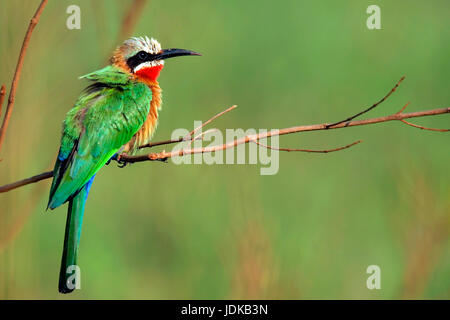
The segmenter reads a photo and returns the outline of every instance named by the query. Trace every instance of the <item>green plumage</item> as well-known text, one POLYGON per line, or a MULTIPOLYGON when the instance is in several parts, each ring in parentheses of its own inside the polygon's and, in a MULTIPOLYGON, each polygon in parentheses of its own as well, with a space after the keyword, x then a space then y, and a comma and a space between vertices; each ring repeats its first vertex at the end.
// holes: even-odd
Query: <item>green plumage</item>
POLYGON ((152 97, 152 92, 145 84, 134 81, 129 75, 112 66, 108 66, 102 69, 82 77, 94 81, 80 96, 73 107, 68 113, 64 122, 60 150, 54 168, 54 176, 49 196, 48 208, 53 209, 68 201, 69 205, 59 284, 59 291, 66 294, 74 290, 68 286, 69 277, 73 274, 67 273, 69 266, 76 265, 85 202, 94 176, 99 169, 132 138, 146 120, 152 97))
POLYGON ((84 186, 70 201, 68 210, 65 234, 63 254, 60 269, 59 284, 58 288, 61 293, 69 293, 74 290, 73 285, 69 284, 68 281, 71 274, 67 273, 69 266, 77 265, 78 248, 80 239, 82 223, 84 212, 84 207, 89 190, 89 186, 84 186))
POLYGON ((123 145, 127 143, 140 128, 144 122, 147 116, 152 95, 151 90, 144 84, 131 80, 129 75, 111 65, 82 77, 94 81, 79 98, 64 120, 60 151, 54 170, 54 177, 51 189, 48 207, 53 209, 64 203, 86 183, 123 145))

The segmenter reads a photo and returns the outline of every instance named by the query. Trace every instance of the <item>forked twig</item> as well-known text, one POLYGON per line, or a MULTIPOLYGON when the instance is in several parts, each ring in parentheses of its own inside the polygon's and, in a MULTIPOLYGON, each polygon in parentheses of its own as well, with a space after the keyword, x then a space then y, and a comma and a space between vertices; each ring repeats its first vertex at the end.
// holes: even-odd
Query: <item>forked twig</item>
POLYGON ((193 142, 197 140, 203 140, 204 136, 210 133, 219 131, 218 129, 214 128, 213 128, 199 134, 191 139, 190 140, 190 144, 191 146, 193 142))
MULTIPOLYGON (((167 152, 163 151, 158 153, 152 153, 144 155, 133 156, 121 155, 120 160, 126 162, 132 163, 137 162, 161 160, 176 156, 181 156, 189 154, 213 152, 227 149, 250 141, 263 139, 272 136, 289 134, 299 132, 322 130, 327 130, 326 124, 315 124, 317 125, 302 126, 294 127, 278 130, 276 134, 269 132, 263 134, 248 136, 227 143, 219 146, 179 150, 174 152, 167 152)), ((404 119, 436 115, 450 113, 450 107, 408 113, 394 114, 387 116, 351 122, 347 124, 342 123, 330 129, 346 128, 356 126, 366 125, 404 119)), ((28 184, 51 178, 54 172, 50 171, 38 175, 9 184, 0 187, 0 193, 6 192, 28 184)), ((174 143, 171 139, 166 144, 174 143)), ((165 143, 158 143, 157 145, 161 145, 165 143)), ((181 138, 178 142, 182 142, 181 138)))
MULTIPOLYGON (((441 132, 446 132, 450 131, 450 129, 444 129, 430 128, 422 126, 416 125, 407 121, 403 119, 400 121, 410 126, 421 129, 425 130, 441 132)), ((407 107, 410 103, 411 102, 407 102, 396 114, 401 114, 407 107)))
POLYGON ((373 105, 366 109, 346 119, 330 124, 327 125, 327 129, 338 125, 342 123, 350 121, 370 111, 375 108, 387 99, 392 93, 396 91, 400 84, 405 78, 405 76, 403 76, 389 92, 382 99, 375 103, 373 105))
MULTIPOLYGON (((130 156, 123 154, 119 156, 121 162, 128 163, 132 163, 146 161, 158 161, 165 160, 172 157, 200 153, 204 153, 220 151, 250 142, 254 142, 258 144, 262 145, 258 140, 264 139, 273 136, 283 135, 301 132, 324 130, 343 128, 380 123, 391 121, 402 121, 406 119, 450 113, 450 107, 421 111, 407 113, 403 113, 409 103, 408 103, 397 113, 386 116, 356 121, 347 120, 360 115, 375 107, 386 100, 404 78, 404 76, 391 91, 382 99, 370 108, 356 115, 338 123, 331 125, 326 123, 280 129, 258 134, 250 135, 226 143, 222 145, 197 148, 185 149, 169 152, 164 151, 156 153, 134 156, 130 156)), ((175 143, 185 141, 189 141, 203 135, 201 134, 193 138, 193 134, 222 115, 234 109, 237 106, 232 106, 208 120, 200 126, 194 129, 186 136, 181 138, 152 143, 142 146, 142 148, 175 143)), ((0 193, 9 191, 22 186, 49 178, 53 176, 53 172, 49 171, 29 178, 6 185, 0 187, 0 193)), ((351 144, 338 148, 326 150, 292 149, 286 148, 277 148, 281 151, 295 151, 325 153, 343 150, 362 142, 359 140, 351 144)), ((439 128, 432 131, 441 131, 439 128)))
POLYGON ((449 132, 450 130, 450 129, 446 129, 430 128, 414 124, 409 122, 405 120, 399 120, 406 124, 413 127, 425 130, 441 132, 449 132))
POLYGON ((132 163, 138 162, 159 160, 166 159, 177 156, 182 156, 191 154, 215 152, 234 147, 238 145, 247 143, 254 140, 259 140, 273 136, 290 134, 300 132, 326 130, 333 129, 346 128, 356 126, 366 125, 404 119, 450 113, 450 107, 445 108, 436 109, 407 113, 397 113, 385 116, 356 121, 343 122, 331 128, 327 127, 327 123, 304 126, 300 126, 271 131, 264 133, 246 136, 242 138, 234 140, 223 145, 189 149, 183 149, 170 152, 163 151, 158 153, 152 153, 144 155, 131 156, 125 155, 121 155, 121 161, 132 163))
POLYGON ((174 143, 178 143, 184 141, 190 141, 195 133, 219 117, 231 111, 236 108, 237 108, 237 105, 234 105, 229 108, 215 115, 202 124, 196 128, 195 128, 185 136, 178 139, 173 139, 150 143, 140 146, 139 147, 140 149, 145 148, 150 148, 155 146, 172 144, 174 143))
POLYGON ((185 136, 183 140, 189 140, 189 137, 192 137, 196 132, 200 130, 207 125, 219 117, 232 110, 236 108, 237 106, 238 105, 234 105, 229 108, 217 114, 205 122, 203 123, 198 127, 192 130, 189 134, 185 136))
POLYGON ((362 140, 359 140, 347 145, 340 147, 332 149, 319 150, 307 149, 303 149, 285 148, 281 148, 269 146, 261 143, 256 140, 252 140, 251 142, 255 143, 265 148, 272 150, 290 152, 297 152, 318 153, 329 153, 338 151, 346 149, 351 147, 362 142, 362 140))

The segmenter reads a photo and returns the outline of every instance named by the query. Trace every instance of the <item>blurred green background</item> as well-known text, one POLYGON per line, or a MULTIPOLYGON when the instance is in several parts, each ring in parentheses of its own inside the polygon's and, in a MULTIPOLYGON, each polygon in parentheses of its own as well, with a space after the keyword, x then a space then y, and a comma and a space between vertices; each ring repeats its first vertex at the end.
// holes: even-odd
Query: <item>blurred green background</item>
MULTIPOLYGON (((407 298, 450 299, 450 204, 449 133, 424 131, 395 122, 325 132, 313 132, 280 137, 281 147, 328 149, 361 139, 365 142, 348 150, 327 154, 281 153, 279 174, 261 177, 258 165, 183 165, 143 162, 119 170, 115 164, 100 170, 87 203, 80 249, 82 289, 64 297, 56 292, 67 207, 63 206, 51 212, 45 212, 50 179, 0 195, 0 299, 72 299, 83 298, 118 299, 212 299, 235 298, 306 299, 400 299, 407 298), (366 289, 366 267, 375 264, 381 267, 381 290, 366 289)), ((175 128, 192 128, 194 120, 204 120, 236 103, 240 107, 219 119, 210 128, 278 128, 340 120, 365 108, 386 94, 402 75, 408 76, 395 95, 366 117, 374 117, 394 113, 410 100, 409 111, 446 107, 449 101, 450 34, 449 1, 204 1, 148 1, 134 12, 139 19, 132 34, 154 36, 165 46, 198 50, 204 57, 169 60, 159 80, 164 92, 164 103, 155 140, 166 140, 175 128), (381 6, 382 30, 368 30, 366 8, 374 3, 381 6)), ((76 2, 50 0, 32 36, 17 93, 15 107, 0 158, 0 185, 51 169, 58 150, 61 122, 86 83, 77 77, 104 66, 112 49, 122 42, 120 28, 131 1, 76 1, 81 9, 81 30, 66 29, 67 7, 76 2)), ((40 1, 0 1, 0 81, 9 87, 25 31, 40 1)), ((448 115, 411 120, 428 127, 449 128, 448 115)))

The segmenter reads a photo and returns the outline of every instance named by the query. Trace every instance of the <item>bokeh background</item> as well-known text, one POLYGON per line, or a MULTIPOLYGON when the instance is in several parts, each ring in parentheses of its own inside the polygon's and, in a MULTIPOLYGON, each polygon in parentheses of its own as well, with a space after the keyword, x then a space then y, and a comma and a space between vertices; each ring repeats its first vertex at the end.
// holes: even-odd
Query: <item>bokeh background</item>
MULTIPOLYGON (((144 162, 118 169, 116 165, 105 166, 96 177, 87 205, 80 248, 82 289, 64 297, 56 292, 67 206, 45 212, 50 179, 0 195, 0 299, 80 299, 212 299, 235 298, 304 299, 400 299, 407 298, 450 299, 450 206, 449 133, 427 132, 395 122, 323 132, 303 133, 280 138, 281 147, 328 149, 361 139, 365 142, 348 150, 327 154, 281 153, 279 174, 261 177, 258 165, 180 165, 144 162), (375 264, 381 267, 381 290, 366 289, 366 267, 375 264)), ((386 94, 402 75, 408 76, 395 95, 366 117, 392 114, 410 100, 409 111, 449 106, 450 41, 449 1, 236 1, 84 1, 50 0, 32 36, 17 93, 15 107, 0 158, 0 185, 51 169, 59 146, 61 122, 86 83, 77 77, 104 66, 112 49, 128 34, 154 36, 166 47, 188 48, 204 53, 202 58, 181 58, 168 61, 159 81, 164 91, 164 103, 155 140, 166 140, 176 128, 192 128, 194 120, 203 120, 236 103, 240 107, 213 123, 214 128, 278 128, 340 120, 365 108, 386 94), (366 8, 373 3, 381 6, 382 30, 368 30, 366 8), (67 7, 75 3, 81 7, 81 30, 66 29, 67 7), (132 23, 123 31, 123 20, 133 2, 132 23)), ((25 31, 40 1, 0 1, 0 81, 9 87, 25 31)), ((445 115, 413 120, 428 127, 449 128, 449 117, 445 115)))

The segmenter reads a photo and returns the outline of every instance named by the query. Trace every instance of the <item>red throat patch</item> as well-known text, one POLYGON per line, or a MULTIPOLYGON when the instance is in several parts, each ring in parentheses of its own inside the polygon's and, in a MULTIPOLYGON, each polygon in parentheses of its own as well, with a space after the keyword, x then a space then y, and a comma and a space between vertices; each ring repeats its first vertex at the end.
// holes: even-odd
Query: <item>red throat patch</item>
POLYGON ((141 70, 136 71, 136 75, 143 80, 147 81, 156 82, 158 78, 163 67, 163 65, 158 65, 156 66, 148 67, 140 69, 141 70))

